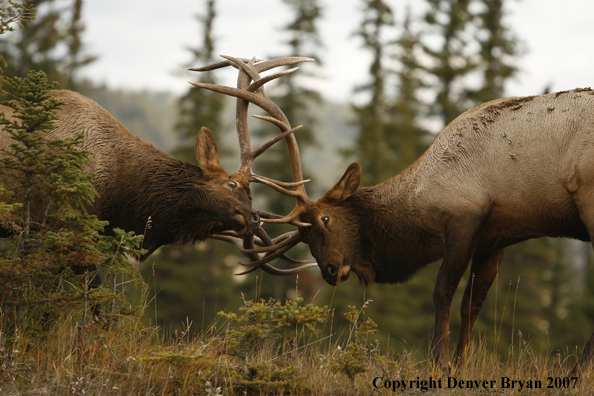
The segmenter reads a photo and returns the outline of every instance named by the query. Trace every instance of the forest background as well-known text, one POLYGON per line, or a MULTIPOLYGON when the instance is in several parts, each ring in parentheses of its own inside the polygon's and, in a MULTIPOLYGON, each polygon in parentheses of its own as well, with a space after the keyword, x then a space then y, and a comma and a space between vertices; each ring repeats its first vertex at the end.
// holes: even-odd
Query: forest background
MULTIPOLYGON (((351 161, 360 161, 364 174, 363 185, 372 185, 397 174, 421 154, 442 127, 466 109, 485 101, 506 95, 506 85, 517 76, 525 47, 507 22, 509 0, 426 0, 423 13, 403 12, 396 14, 394 2, 371 0, 360 1, 358 24, 351 26, 352 40, 359 44, 370 60, 366 74, 358 76, 358 83, 351 96, 342 102, 327 101, 315 88, 324 60, 324 38, 319 34, 325 11, 321 0, 283 0, 291 17, 285 25, 269 27, 271 36, 278 33, 282 51, 269 53, 266 47, 257 54, 228 54, 272 57, 292 55, 312 56, 319 61, 271 87, 269 94, 279 104, 294 125, 306 125, 298 137, 304 159, 306 176, 314 179, 307 188, 315 199, 331 186, 351 161)), ((165 332, 187 327, 193 321, 192 331, 198 332, 210 326, 219 310, 236 311, 244 299, 304 297, 305 302, 326 305, 340 313, 349 305, 360 305, 368 299, 374 300, 366 311, 382 329, 379 337, 397 351, 413 348, 427 350, 431 339, 433 322, 432 290, 439 264, 432 264, 404 285, 375 285, 366 289, 359 285, 355 277, 335 288, 324 283, 317 268, 292 278, 275 278, 259 273, 237 278, 239 255, 223 243, 211 241, 193 246, 164 247, 139 266, 155 297, 145 315, 146 323, 158 323, 165 332)), ((85 0, 40 0, 31 2, 38 10, 37 19, 21 30, 1 38, 0 51, 9 65, 3 69, 7 76, 24 76, 30 70, 43 70, 60 88, 78 91, 98 102, 135 134, 177 157, 194 160, 192 150, 198 129, 203 125, 214 131, 226 170, 233 171, 238 158, 233 127, 233 103, 229 99, 188 87, 183 96, 162 92, 117 90, 81 76, 84 69, 102 55, 88 50, 85 44, 85 0)), ((593 270, 589 245, 554 239, 542 239, 527 242, 507 249, 498 276, 475 327, 475 334, 486 335, 489 343, 505 354, 518 329, 537 351, 579 352, 594 328, 593 270)), ((213 35, 213 26, 224 9, 214 0, 201 2, 203 10, 196 20, 196 42, 188 51, 188 67, 217 61, 217 37, 213 35)), ((288 161, 281 146, 258 162, 258 171, 270 177, 288 179, 288 161)), ((282 213, 288 212, 294 203, 265 188, 255 189, 255 207, 282 213)), ((251 124, 252 131, 262 140, 275 133, 256 121, 251 124)), ((217 82, 219 77, 216 72, 193 78, 217 82)), ((452 315, 452 333, 456 335, 459 318, 455 311, 452 315)), ((307 249, 302 247, 298 255, 308 257, 307 249)), ((545 85, 534 95, 548 91, 545 85)), ((460 295, 452 307, 459 308, 460 295)))

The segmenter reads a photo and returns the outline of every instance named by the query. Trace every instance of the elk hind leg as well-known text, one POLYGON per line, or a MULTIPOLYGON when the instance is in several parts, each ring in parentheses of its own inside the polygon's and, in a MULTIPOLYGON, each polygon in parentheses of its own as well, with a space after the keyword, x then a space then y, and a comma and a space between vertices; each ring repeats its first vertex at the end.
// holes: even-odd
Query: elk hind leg
MULTIPOLYGON (((594 157, 590 156, 582 156, 579 160, 575 168, 575 173, 565 187, 572 196, 576 204, 580 219, 586 228, 592 245, 594 246, 594 172, 590 171, 594 168, 594 157)), ((577 375, 587 370, 591 369, 594 358, 594 333, 586 345, 575 366, 572 371, 572 374, 577 375)))
POLYGON ((469 278, 462 301, 461 308, 461 327, 457 346, 454 357, 454 364, 459 367, 464 360, 464 355, 469 345, 473 327, 489 290, 496 276, 503 254, 503 248, 485 253, 477 254, 473 257, 469 278))
POLYGON ((590 369, 591 367, 594 354, 594 335, 593 333, 584 349, 572 371, 572 376, 577 376, 590 369))
MULTIPOLYGON (((590 338, 572 371, 572 375, 578 375, 591 369, 594 361, 594 333, 590 338)), ((591 242, 594 247, 594 208, 586 210, 579 208, 581 221, 586 225, 591 242)), ((594 194, 592 194, 593 198, 594 194)), ((594 202, 594 200, 590 202, 594 202)))

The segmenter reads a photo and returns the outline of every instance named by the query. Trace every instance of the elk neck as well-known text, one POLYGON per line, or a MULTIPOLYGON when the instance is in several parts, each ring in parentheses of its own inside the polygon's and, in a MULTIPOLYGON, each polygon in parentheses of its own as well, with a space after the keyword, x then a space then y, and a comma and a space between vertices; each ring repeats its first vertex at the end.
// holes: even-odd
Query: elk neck
POLYGON ((415 191, 415 164, 402 173, 373 187, 359 189, 350 199, 350 205, 358 218, 362 261, 372 266, 376 283, 400 283, 409 280, 418 270, 443 257, 444 245, 443 230, 432 226, 432 221, 426 221, 416 206, 415 191))
POLYGON ((143 258, 147 257, 160 246, 175 243, 190 243, 205 239, 214 225, 213 221, 208 221, 208 205, 206 192, 208 179, 207 174, 197 165, 171 157, 147 144, 138 145, 132 150, 123 150, 116 156, 118 160, 112 164, 106 174, 99 174, 95 184, 99 196, 92 209, 101 219, 109 219, 109 229, 116 227, 144 235, 143 247, 149 251, 143 258))

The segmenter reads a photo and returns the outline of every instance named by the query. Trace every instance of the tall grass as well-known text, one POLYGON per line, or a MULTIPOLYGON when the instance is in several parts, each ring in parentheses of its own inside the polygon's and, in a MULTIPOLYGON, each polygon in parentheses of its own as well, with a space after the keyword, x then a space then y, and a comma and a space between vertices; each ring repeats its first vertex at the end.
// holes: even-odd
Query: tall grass
POLYGON ((573 356, 556 353, 535 353, 520 333, 515 335, 515 343, 504 360, 488 348, 484 337, 479 337, 472 342, 463 366, 446 370, 432 365, 427 352, 415 350, 393 353, 373 340, 373 334, 377 331, 372 320, 364 316, 365 305, 346 312, 351 327, 336 330, 330 308, 302 304, 297 300, 281 302, 271 300, 256 302, 246 301, 240 312, 226 312, 205 331, 194 337, 191 323, 186 323, 185 330, 166 337, 157 328, 144 326, 137 317, 123 316, 107 329, 96 323, 81 327, 73 317, 61 317, 44 335, 23 333, 17 328, 4 326, 4 318, 0 317, 1 364, 0 369, 0 395, 11 395, 359 395, 403 393, 418 394, 428 390, 433 394, 521 394, 568 394, 585 395, 594 394, 594 376, 588 373, 575 382, 569 376, 573 356), (332 329, 332 337, 322 335, 321 328, 332 329))

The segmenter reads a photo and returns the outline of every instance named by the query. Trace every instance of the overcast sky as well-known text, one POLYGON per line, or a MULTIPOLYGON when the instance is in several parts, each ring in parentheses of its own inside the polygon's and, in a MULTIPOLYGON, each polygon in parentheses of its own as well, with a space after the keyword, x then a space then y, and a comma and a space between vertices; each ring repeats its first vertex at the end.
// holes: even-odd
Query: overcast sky
MULTIPOLYGON (((183 68, 192 58, 186 47, 196 47, 200 41, 200 29, 196 16, 205 12, 205 0, 85 0, 83 13, 86 25, 85 40, 88 52, 99 56, 98 61, 85 68, 82 74, 98 82, 106 83, 112 88, 164 90, 180 93, 188 89, 187 81, 195 78, 183 68)), ((507 23, 521 40, 527 52, 518 62, 522 72, 507 87, 506 96, 539 95, 547 85, 554 91, 592 86, 594 69, 594 0, 508 0, 507 23)), ((217 54, 247 57, 264 57, 287 52, 282 46, 284 37, 278 30, 291 19, 289 12, 281 0, 217 0, 217 16, 215 28, 217 54)), ((351 36, 361 17, 357 11, 361 6, 362 0, 322 0, 324 15, 320 28, 325 48, 322 54, 324 78, 316 85, 327 98, 338 101, 348 101, 354 85, 365 82, 369 57, 359 49, 360 41, 351 36)), ((406 4, 420 4, 412 0, 386 0, 394 9, 398 21, 402 20, 406 4)), ((219 72, 226 84, 234 84, 235 72, 219 72)))

